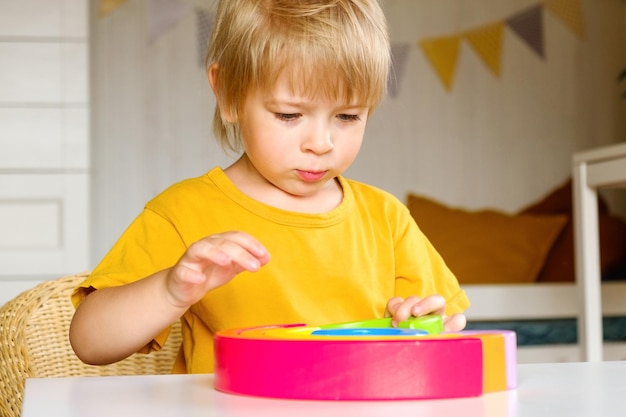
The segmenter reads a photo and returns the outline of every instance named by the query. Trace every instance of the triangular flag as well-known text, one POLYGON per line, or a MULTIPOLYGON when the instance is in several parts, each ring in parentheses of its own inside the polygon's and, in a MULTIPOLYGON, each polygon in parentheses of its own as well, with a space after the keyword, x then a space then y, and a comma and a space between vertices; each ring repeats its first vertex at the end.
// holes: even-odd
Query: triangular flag
POLYGON ((100 2, 98 12, 99 17, 103 17, 109 14, 109 13, 120 5, 126 2, 128 0, 100 0, 100 2))
POLYGON ((585 30, 583 18, 582 6, 580 0, 545 0, 544 3, 545 8, 547 9, 569 27, 582 39, 585 37, 585 30))
POLYGON ((465 35, 467 40, 490 70, 497 76, 500 76, 501 69, 502 45, 504 22, 498 22, 468 31, 465 35))
POLYGON ((451 89, 458 59, 460 39, 460 35, 454 35, 443 37, 420 40, 419 45, 422 49, 436 71, 447 90, 450 91, 451 89))
POLYGON ((398 93, 403 76, 408 54, 411 46, 407 43, 398 43, 396 44, 392 44, 391 48, 392 66, 388 82, 388 89, 391 97, 396 97, 398 93))
POLYGON ((214 13, 204 9, 196 7, 195 10, 196 17, 197 55, 197 61, 199 66, 201 67, 205 66, 206 57, 209 38, 215 22, 215 17, 214 13))
POLYGON ((150 0, 149 17, 149 39, 151 42, 159 37, 184 17, 191 9, 190 5, 180 0, 150 0))
POLYGON ((535 51, 539 56, 544 57, 543 15, 542 5, 538 5, 514 15, 506 21, 507 25, 535 51))

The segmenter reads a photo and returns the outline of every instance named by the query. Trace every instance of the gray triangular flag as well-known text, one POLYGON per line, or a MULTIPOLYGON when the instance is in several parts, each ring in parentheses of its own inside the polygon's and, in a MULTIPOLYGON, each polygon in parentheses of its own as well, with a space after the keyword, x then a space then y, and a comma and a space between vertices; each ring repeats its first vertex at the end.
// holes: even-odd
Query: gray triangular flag
POLYGON ((202 67, 205 65, 206 55, 209 38, 215 22, 215 14, 202 8, 196 7, 195 11, 196 15, 197 29, 197 55, 198 65, 202 67))
POLYGON ((186 15, 191 10, 191 6, 180 0, 151 0, 149 10, 149 41, 152 42, 169 29, 186 15))
POLYGON ((539 56, 544 57, 544 42, 543 19, 543 5, 538 5, 518 13, 506 20, 507 25, 535 51, 539 56))
POLYGON ((391 48, 392 66, 389 77, 388 84, 388 90, 391 97, 396 97, 399 92, 410 47, 410 44, 406 43, 398 43, 396 44, 392 44, 391 48))

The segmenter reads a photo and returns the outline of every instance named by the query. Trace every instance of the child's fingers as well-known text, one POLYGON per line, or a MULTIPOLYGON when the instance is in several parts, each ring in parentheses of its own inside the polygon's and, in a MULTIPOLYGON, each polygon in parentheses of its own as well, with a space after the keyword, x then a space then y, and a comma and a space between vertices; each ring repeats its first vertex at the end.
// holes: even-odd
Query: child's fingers
POLYGON ((464 329, 467 323, 466 318, 464 314, 454 314, 448 317, 444 317, 444 331, 451 332, 455 332, 460 331, 464 329))
POLYGON ((238 231, 230 231, 224 233, 210 236, 206 238, 214 242, 214 244, 218 246, 222 244, 228 245, 233 243, 244 250, 264 264, 269 260, 269 254, 265 247, 256 239, 252 236, 246 233, 238 231))
POLYGON ((400 321, 404 321, 411 317, 412 313, 412 309, 416 304, 420 302, 420 298, 415 296, 411 296, 406 299, 403 299, 399 297, 395 297, 391 299, 388 303, 388 310, 391 316, 393 325, 396 326, 400 321))
POLYGON ((206 279, 206 278, 203 272, 195 269, 189 268, 183 265, 174 268, 175 272, 175 275, 181 283, 194 284, 202 284, 206 279))
POLYGON ((221 234, 208 236, 190 245, 185 253, 172 269, 168 283, 168 291, 172 298, 172 304, 178 306, 187 306, 196 302, 206 294, 206 292, 225 284, 231 280, 242 271, 254 272, 269 261, 269 254, 261 244, 251 236, 242 232, 226 232, 221 234))
POLYGON ((194 269, 204 269, 213 264, 221 266, 229 266, 236 265, 242 270, 255 271, 265 264, 269 261, 269 254, 263 246, 255 239, 250 235, 240 232, 227 232, 222 234, 214 235, 205 238, 191 245, 181 262, 196 264, 194 269))
POLYGON ((395 327, 400 321, 408 320, 412 316, 416 317, 431 314, 436 314, 444 316, 446 303, 444 298, 439 295, 432 295, 422 299, 416 296, 411 296, 406 299, 395 297, 389 300, 387 306, 387 310, 392 319, 392 323, 395 327))
POLYGON ((420 300, 411 307, 411 315, 416 317, 431 314, 445 315, 446 302, 444 297, 440 295, 432 295, 427 297, 420 300))
POLYGON ((404 300, 403 298, 397 296, 392 298, 387 302, 385 317, 392 317, 399 306, 401 305, 404 300))

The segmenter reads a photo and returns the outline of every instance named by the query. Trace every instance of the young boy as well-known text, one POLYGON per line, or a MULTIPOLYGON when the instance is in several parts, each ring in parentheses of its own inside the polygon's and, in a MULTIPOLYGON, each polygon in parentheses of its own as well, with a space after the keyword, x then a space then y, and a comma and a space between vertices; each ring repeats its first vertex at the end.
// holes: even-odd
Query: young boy
POLYGON ((243 153, 238 160, 226 169, 215 168, 201 177, 177 183, 152 200, 72 297, 77 307, 69 338, 78 356, 87 363, 104 364, 120 360, 135 352, 158 349, 164 344, 172 322, 182 320, 183 342, 174 372, 213 372, 213 335, 220 329, 273 324, 302 323, 313 325, 391 316, 395 324, 412 316, 442 314, 446 330, 461 330, 465 325, 464 309, 470 304, 452 273, 413 221, 406 207, 389 193, 340 176, 354 160, 362 142, 366 121, 384 94, 390 63, 389 42, 384 14, 376 0, 222 0, 219 5, 207 61, 209 81, 218 102, 213 127, 224 146, 243 153))

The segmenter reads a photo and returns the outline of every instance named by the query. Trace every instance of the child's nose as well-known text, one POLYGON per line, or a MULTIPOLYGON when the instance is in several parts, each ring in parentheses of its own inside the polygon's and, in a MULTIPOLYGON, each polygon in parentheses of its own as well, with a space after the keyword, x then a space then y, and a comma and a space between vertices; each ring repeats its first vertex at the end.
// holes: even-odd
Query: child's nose
POLYGON ((330 127, 324 124, 318 124, 308 132, 305 140, 303 143, 303 150, 316 153, 317 154, 323 154, 330 151, 334 148, 330 127))

